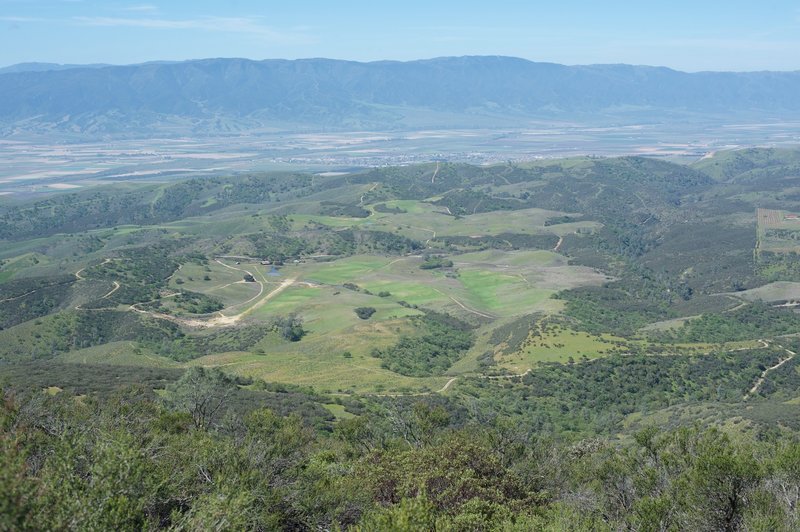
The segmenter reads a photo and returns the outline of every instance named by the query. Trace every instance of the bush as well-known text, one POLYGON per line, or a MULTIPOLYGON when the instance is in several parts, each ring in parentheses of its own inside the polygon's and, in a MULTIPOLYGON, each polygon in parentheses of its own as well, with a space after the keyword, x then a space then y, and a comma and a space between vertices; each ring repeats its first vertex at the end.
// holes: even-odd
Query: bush
POLYGON ((376 311, 376 309, 372 307, 359 307, 353 310, 359 318, 363 320, 369 319, 376 311))

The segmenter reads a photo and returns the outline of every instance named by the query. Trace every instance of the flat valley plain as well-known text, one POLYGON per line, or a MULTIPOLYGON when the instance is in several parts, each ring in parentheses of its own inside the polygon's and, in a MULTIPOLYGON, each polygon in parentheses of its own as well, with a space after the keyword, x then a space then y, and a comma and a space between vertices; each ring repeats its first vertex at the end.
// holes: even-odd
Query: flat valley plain
POLYGON ((154 182, 255 171, 298 170, 324 173, 346 171, 381 166, 417 164, 437 160, 486 165, 502 163, 509 160, 522 161, 585 155, 613 156, 640 155, 690 162, 717 151, 755 145, 775 147, 791 146, 800 141, 797 123, 744 123, 634 124, 598 127, 590 124, 535 122, 528 128, 490 129, 435 129, 404 131, 370 131, 311 133, 264 131, 232 132, 229 136, 187 137, 147 139, 125 138, 86 140, 86 136, 11 135, 0 141, 0 156, 4 162, 0 170, 0 195, 43 193, 111 183, 154 182))

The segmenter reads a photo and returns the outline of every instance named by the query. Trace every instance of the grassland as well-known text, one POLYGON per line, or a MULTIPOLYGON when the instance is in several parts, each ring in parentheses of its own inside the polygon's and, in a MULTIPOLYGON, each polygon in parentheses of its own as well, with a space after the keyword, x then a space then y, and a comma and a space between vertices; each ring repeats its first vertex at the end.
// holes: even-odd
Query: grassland
POLYGON ((499 367, 513 373, 522 373, 542 363, 551 362, 565 363, 597 358, 616 352, 625 351, 619 347, 626 344, 625 339, 604 334, 599 336, 567 329, 547 330, 536 334, 531 333, 519 351, 507 355, 501 354, 496 357, 499 367))
POLYGON ((56 358, 57 361, 67 363, 92 364, 108 364, 124 366, 135 366, 159 368, 179 368, 180 364, 168 358, 160 356, 138 346, 136 342, 128 341, 119 341, 69 352, 56 358))
MULTIPOLYGON (((402 332, 411 331, 406 321, 393 316, 394 311, 387 308, 381 309, 382 317, 377 315, 366 322, 357 318, 345 300, 340 312, 330 312, 328 306, 308 307, 304 313, 309 333, 298 343, 285 342, 271 334, 255 347, 253 353, 225 353, 199 358, 191 363, 206 366, 222 366, 232 373, 275 381, 311 386, 320 391, 342 393, 362 392, 377 393, 385 391, 423 391, 441 388, 446 383, 446 378, 416 378, 404 377, 381 368, 380 361, 370 355, 372 349, 391 346, 402 332)), ((293 293, 286 296, 293 304, 293 293)))
MULTIPOLYGON (((267 284, 267 291, 283 279, 295 279, 292 285, 248 316, 248 321, 263 322, 282 315, 295 314, 302 317, 307 334, 300 343, 283 342, 271 335, 248 352, 222 353, 199 358, 191 363, 207 366, 223 366, 232 373, 271 380, 312 386, 321 391, 374 393, 406 391, 421 392, 442 388, 447 379, 403 377, 382 368, 379 360, 370 356, 373 349, 391 346, 409 328, 404 318, 422 314, 415 306, 439 310, 484 323, 480 326, 490 331, 494 318, 559 308, 559 303, 550 299, 555 281, 547 269, 570 269, 563 257, 551 252, 509 252, 489 251, 460 255, 451 276, 439 271, 418 269, 422 261, 420 256, 390 257, 359 255, 328 262, 308 262, 280 267, 280 277, 265 276, 268 267, 244 260, 236 267, 256 273, 258 279, 267 284), (374 307, 377 312, 367 321, 359 319, 354 312, 355 307, 374 307), (549 288, 540 288, 525 275, 541 280, 549 288)), ((208 266, 185 264, 178 273, 185 282, 178 286, 207 294, 221 296, 217 283, 238 283, 239 276, 211 261, 208 266), (207 274, 213 281, 197 281, 207 274)), ((242 293, 238 302, 232 297, 226 298, 225 315, 233 308, 240 310, 258 301, 245 302, 251 293, 242 293)), ((589 282, 598 280, 595 274, 585 276, 589 282)), ((576 272, 586 272, 578 266, 576 272)))
POLYGON ((169 287, 174 290, 182 289, 205 294, 218 299, 228 308, 233 308, 254 297, 258 292, 258 284, 244 282, 242 272, 230 269, 215 261, 210 261, 206 264, 188 263, 182 265, 179 271, 175 272, 169 283, 169 287))
POLYGON ((0 283, 11 279, 15 276, 24 271, 42 264, 46 266, 51 260, 46 256, 36 253, 27 253, 12 257, 3 261, 2 266, 0 266, 0 283))
POLYGON ((800 283, 796 282, 781 281, 770 283, 760 287, 735 293, 736 297, 746 300, 753 301, 759 300, 767 302, 772 302, 795 301, 800 300, 800 283))

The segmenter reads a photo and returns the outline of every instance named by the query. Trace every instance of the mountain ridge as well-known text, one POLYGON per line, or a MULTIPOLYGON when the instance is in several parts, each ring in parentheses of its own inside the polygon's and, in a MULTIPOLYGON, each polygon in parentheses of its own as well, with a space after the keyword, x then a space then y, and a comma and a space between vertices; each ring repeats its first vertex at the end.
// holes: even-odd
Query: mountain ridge
POLYGON ((571 66, 500 56, 462 56, 410 61, 379 61, 366 63, 320 58, 292 60, 206 59, 177 62, 157 62, 120 66, 94 65, 0 72, 0 135, 35 129, 109 134, 178 127, 207 131, 276 128, 388 129, 413 128, 421 121, 419 114, 443 114, 435 119, 440 127, 463 127, 525 125, 534 120, 584 121, 606 123, 716 119, 722 117, 759 120, 800 118, 800 72, 710 72, 688 73, 662 67, 636 66, 623 64, 571 66))

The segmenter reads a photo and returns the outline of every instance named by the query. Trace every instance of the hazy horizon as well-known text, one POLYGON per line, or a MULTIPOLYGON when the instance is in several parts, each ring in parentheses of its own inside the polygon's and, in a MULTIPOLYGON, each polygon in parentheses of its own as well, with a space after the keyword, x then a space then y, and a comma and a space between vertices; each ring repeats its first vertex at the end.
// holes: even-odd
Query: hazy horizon
POLYGON ((91 0, 0 0, 0 66, 34 62, 66 64, 135 64, 154 61, 182 61, 203 58, 239 57, 260 60, 268 58, 328 58, 363 62, 461 56, 506 56, 569 65, 618 64, 661 66, 687 72, 710 71, 797 71, 800 67, 800 10, 794 2, 781 0, 766 6, 737 1, 720 6, 683 0, 661 5, 635 5, 617 0, 600 4, 577 0, 556 5, 532 5, 526 2, 504 1, 487 6, 448 1, 432 3, 413 0, 400 5, 375 5, 359 1, 333 7, 317 0, 298 5, 270 5, 248 0, 221 5, 207 1, 141 2, 122 0, 113 4, 91 0))
POLYGON ((494 54, 463 54, 459 55, 421 57, 409 59, 387 59, 361 60, 319 56, 313 56, 292 58, 280 57, 266 57, 260 58, 236 56, 220 56, 198 57, 183 59, 157 59, 139 62, 123 63, 106 63, 102 62, 88 63, 64 63, 53 61, 26 61, 8 64, 0 64, 0 70, 23 65, 56 65, 60 67, 72 66, 77 67, 113 67, 132 66, 156 63, 177 63, 216 60, 238 60, 258 62, 273 61, 307 61, 320 60, 343 61, 366 64, 387 62, 408 63, 430 61, 441 59, 471 57, 502 57, 542 64, 553 64, 574 67, 620 65, 651 68, 663 68, 679 72, 690 73, 712 72, 721 73, 730 72, 737 73, 760 72, 800 72, 800 67, 786 70, 769 69, 747 70, 705 70, 693 71, 657 64, 615 62, 599 63, 561 63, 544 59, 532 59, 523 57, 494 54))

